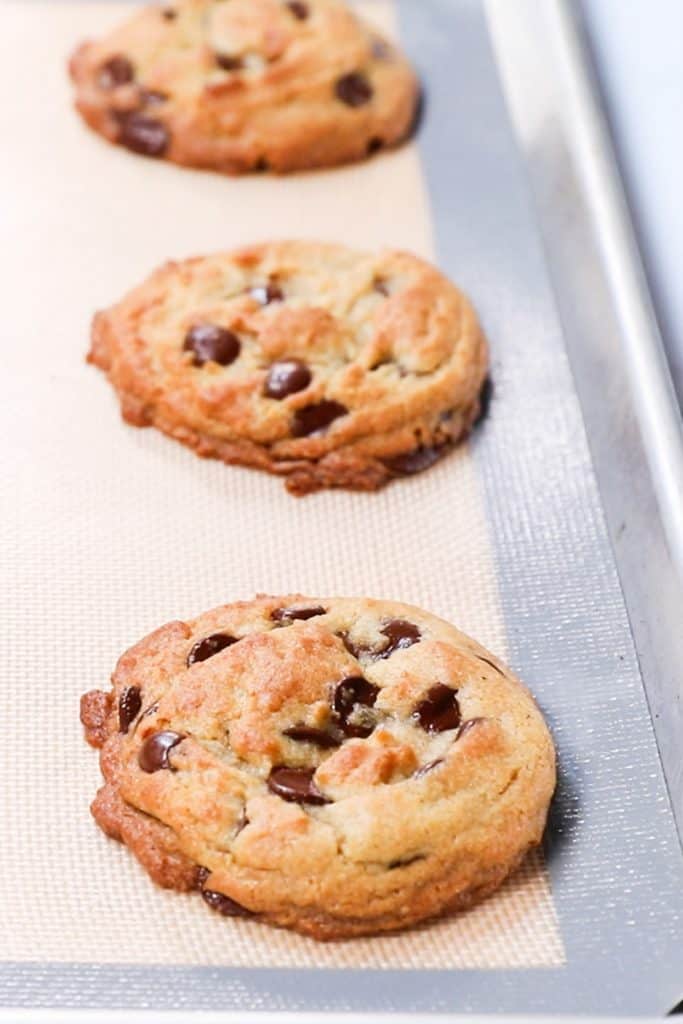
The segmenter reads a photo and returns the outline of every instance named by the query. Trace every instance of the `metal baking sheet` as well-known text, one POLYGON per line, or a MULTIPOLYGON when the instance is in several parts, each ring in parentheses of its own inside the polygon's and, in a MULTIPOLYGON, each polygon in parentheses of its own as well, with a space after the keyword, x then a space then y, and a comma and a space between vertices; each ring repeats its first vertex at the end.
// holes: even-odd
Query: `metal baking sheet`
POLYGON ((236 969, 25 962, 0 964, 0 1003, 6 1007, 103 1008, 205 1010, 349 1014, 365 1021, 371 1013, 527 1013, 661 1015, 683 997, 683 862, 674 811, 681 822, 680 750, 680 624, 683 605, 677 568, 681 537, 676 513, 677 449, 666 399, 666 374, 613 179, 568 5, 550 0, 482 3, 472 0, 395 0, 402 40, 425 84, 427 101, 418 139, 440 266, 473 296, 491 343, 494 396, 489 416, 472 447, 483 486, 512 665, 534 690, 549 718, 558 745, 560 778, 545 849, 567 961, 563 967, 509 970, 432 970, 236 969), (638 369, 644 359, 651 388, 643 388, 638 369))

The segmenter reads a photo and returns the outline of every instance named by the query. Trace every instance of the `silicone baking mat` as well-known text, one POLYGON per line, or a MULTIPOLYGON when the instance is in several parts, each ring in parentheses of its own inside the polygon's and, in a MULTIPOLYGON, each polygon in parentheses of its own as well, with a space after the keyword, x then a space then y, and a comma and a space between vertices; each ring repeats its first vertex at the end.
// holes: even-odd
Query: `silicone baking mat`
POLYGON ((5 143, 0 174, 10 246, 2 252, 6 335, 3 474, 10 487, 2 555, 6 563, 2 769, 3 836, 1 860, 0 998, 5 1005, 329 1009, 603 1008, 653 1012, 674 1001, 671 947, 680 923, 681 866, 627 623, 592 478, 579 414, 478 3, 368 0, 362 11, 389 32, 400 34, 427 83, 427 112, 414 144, 356 167, 279 179, 263 176, 232 180, 133 158, 87 132, 72 113, 63 64, 74 43, 118 20, 129 5, 105 3, 0 4, 5 94, 23 97, 0 112, 5 143), (539 698, 558 742, 562 778, 549 832, 548 861, 535 854, 497 896, 464 915, 396 936, 325 945, 242 921, 223 921, 195 898, 156 890, 126 851, 98 833, 86 809, 98 781, 97 756, 83 744, 77 714, 79 693, 105 683, 118 654, 152 627, 228 600, 294 589, 314 594, 366 594, 412 601, 448 618, 511 661, 539 698), (166 259, 273 237, 331 238, 359 247, 404 246, 440 263, 473 296, 491 341, 495 390, 489 417, 474 440, 426 474, 375 495, 321 494, 297 502, 271 477, 203 461, 154 432, 124 427, 105 381, 83 363, 90 316, 166 259), (634 955, 650 977, 638 990, 624 962, 634 955))

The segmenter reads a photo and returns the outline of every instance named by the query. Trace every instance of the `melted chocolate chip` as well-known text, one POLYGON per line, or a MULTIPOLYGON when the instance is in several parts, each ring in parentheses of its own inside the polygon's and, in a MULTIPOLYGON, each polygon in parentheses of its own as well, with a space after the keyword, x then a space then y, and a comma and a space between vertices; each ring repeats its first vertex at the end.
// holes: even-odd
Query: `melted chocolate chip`
POLYGON ((182 735, 169 730, 154 733, 142 744, 138 756, 138 764, 145 773, 152 773, 164 769, 172 770, 169 760, 169 752, 186 737, 182 735))
POLYGON ((335 84, 335 93, 338 98, 347 105, 354 108, 359 107, 369 102, 373 94, 373 89, 365 74, 358 72, 352 72, 340 78, 335 84))
POLYGON ((224 70, 229 71, 241 70, 244 66, 243 59, 239 56, 216 53, 215 56, 215 60, 217 65, 224 70))
POLYGON ((170 135, 166 126, 159 121, 136 112, 130 112, 119 118, 120 125, 119 140, 125 147, 136 153, 152 157, 162 156, 166 151, 170 142, 170 135))
POLYGON ((190 651, 187 658, 187 663, 188 667, 198 662, 202 662, 210 658, 226 648, 237 642, 240 639, 224 633, 217 633, 208 636, 196 642, 190 651))
POLYGON ((484 721, 484 719, 480 717, 467 720, 461 724, 455 737, 456 741, 480 723, 484 721))
POLYGON ((427 446, 421 445, 412 451, 400 454, 384 460, 385 466, 394 473, 400 476, 416 474, 429 468, 441 458, 445 446, 427 446))
POLYGON ((336 737, 325 731, 315 727, 303 724, 299 724, 284 730, 283 735, 291 739, 302 742, 309 742, 323 749, 330 749, 340 746, 340 740, 336 737))
POLYGON ((388 638, 389 642, 387 646, 380 652, 379 657, 383 659, 388 657, 396 651, 406 649, 421 640, 421 634, 417 626, 405 620, 395 619, 389 621, 381 631, 382 635, 388 638))
POLYGON ((186 334, 183 349, 194 353, 193 362, 195 366, 202 366, 207 362, 212 361, 224 366, 231 364, 239 354, 241 345, 238 337, 230 331, 217 325, 207 323, 194 325, 186 334))
POLYGON ((135 686, 131 686, 124 689, 120 695, 118 707, 119 721, 119 731, 124 734, 128 733, 130 726, 139 713, 141 708, 141 692, 139 687, 135 686))
POLYGON ((366 645, 352 641, 346 632, 336 634, 342 641, 346 649, 354 658, 359 659, 372 653, 372 649, 366 645))
POLYGON ((221 893, 215 891, 202 889, 201 894, 205 902, 214 910, 226 917, 248 917, 252 916, 252 912, 235 901, 221 893))
POLYGON ((124 55, 115 55, 103 64, 100 68, 98 76, 98 83, 99 87, 105 90, 110 90, 133 81, 134 77, 134 71, 132 63, 124 55))
POLYGON ((368 715, 363 713, 361 709, 373 707, 379 692, 379 688, 361 676, 344 678, 335 688, 333 700, 334 711, 340 726, 345 735, 350 737, 365 738, 373 732, 375 725, 374 720, 368 715))
POLYGON ((284 301, 284 292, 279 285, 272 281, 264 285, 257 285, 249 289, 249 295, 262 306, 275 302, 284 301))
POLYGON ((344 678, 335 688, 334 701, 335 711, 342 717, 351 712, 356 704, 372 707, 375 703, 379 692, 379 688, 363 677, 357 676, 344 678))
POLYGON ((413 715, 424 730, 429 733, 438 733, 459 727, 461 719, 460 707, 457 700, 456 691, 440 683, 438 683, 431 687, 426 696, 416 707, 413 715))
POLYGON ((383 139, 377 136, 369 138, 366 148, 367 155, 372 155, 381 149, 384 144, 383 139))
POLYGON ((331 802, 318 789, 313 780, 315 769, 293 768, 285 766, 274 766, 271 770, 267 783, 269 790, 288 802, 306 803, 316 805, 321 805, 331 802))
POLYGON ((421 778, 443 763, 443 759, 441 757, 423 765, 414 772, 412 777, 415 779, 421 778))
POLYGON ((297 20, 306 20, 309 16, 309 6, 301 0, 288 0, 286 6, 297 20))
POLYGON ((312 377, 311 372, 304 362, 292 359, 280 361, 272 364, 269 370, 264 387, 264 396, 279 400, 305 389, 310 384, 312 377))
POLYGON ((323 401, 304 407, 295 412, 292 425, 292 434, 296 437, 308 436, 323 431, 336 419, 347 414, 348 410, 344 405, 333 400, 323 400, 323 401))
POLYGON ((326 609, 321 606, 306 607, 300 608, 292 606, 274 609, 271 613, 271 620, 278 622, 290 622, 294 620, 307 620, 314 617, 326 614, 326 609))

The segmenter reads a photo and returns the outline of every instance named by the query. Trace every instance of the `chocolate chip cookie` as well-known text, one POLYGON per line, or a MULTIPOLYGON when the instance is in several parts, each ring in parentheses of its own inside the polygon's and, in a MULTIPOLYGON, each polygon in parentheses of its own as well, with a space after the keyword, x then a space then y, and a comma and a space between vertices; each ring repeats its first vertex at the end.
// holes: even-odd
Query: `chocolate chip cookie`
POLYGON ((180 164, 232 173, 269 169, 279 172, 334 165, 357 160, 385 146, 394 146, 410 132, 418 101, 418 86, 412 69, 400 52, 339 0, 177 0, 169 5, 146 7, 100 41, 83 43, 73 55, 69 68, 76 88, 76 106, 87 123, 104 137, 141 155, 167 159, 180 164))
POLYGON ((109 692, 93 691, 82 698, 81 716, 89 742, 100 748, 104 783, 92 806, 94 817, 107 834, 126 843, 156 882, 165 887, 197 891, 213 911, 287 927, 324 940, 401 928, 427 918, 466 907, 493 892, 540 839, 555 781, 554 745, 534 700, 500 661, 449 624, 409 605, 365 599, 325 599, 291 595, 225 605, 190 621, 169 623, 130 649, 118 662, 109 692))
POLYGON ((479 397, 487 370, 487 348, 475 314, 467 299, 436 268, 402 251, 367 255, 336 245, 284 241, 165 265, 116 305, 94 317, 90 360, 105 371, 119 395, 124 419, 137 426, 153 425, 201 454, 283 475, 291 493, 302 494, 328 486, 372 491, 394 477, 415 473, 430 466, 469 430, 479 411, 479 397))

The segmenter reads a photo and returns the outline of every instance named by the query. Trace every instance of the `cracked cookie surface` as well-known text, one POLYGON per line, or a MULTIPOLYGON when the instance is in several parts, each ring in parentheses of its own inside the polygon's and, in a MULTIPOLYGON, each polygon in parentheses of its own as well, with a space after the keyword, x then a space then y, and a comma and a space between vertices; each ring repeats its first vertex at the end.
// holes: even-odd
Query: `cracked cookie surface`
POLYGON ((225 915, 250 917, 327 940, 390 930, 465 907, 491 893, 540 840, 555 782, 554 750, 548 730, 531 696, 497 659, 445 621, 405 604, 367 599, 324 599, 290 595, 225 605, 187 622, 169 622, 121 656, 109 692, 93 691, 82 698, 81 716, 89 742, 100 748, 104 784, 93 804, 93 814, 106 833, 126 843, 158 884, 183 890, 198 889, 209 907, 225 915))
POLYGON ((339 245, 310 242, 278 242, 166 264, 116 305, 94 317, 90 360, 106 372, 120 399, 123 417, 135 426, 153 425, 204 455, 282 475, 291 493, 302 494, 328 486, 372 491, 392 479, 427 469, 468 432, 479 412, 479 397, 487 371, 487 347, 473 309, 463 294, 430 264, 406 252, 361 253, 339 245))
POLYGON ((143 9, 101 40, 83 43, 71 58, 70 71, 76 90, 76 107, 87 123, 104 137, 140 155, 167 159, 180 164, 232 173, 269 169, 280 172, 339 164, 360 159, 382 147, 395 145, 409 133, 417 111, 418 87, 412 68, 398 50, 339 0, 177 0, 173 3, 143 9))

